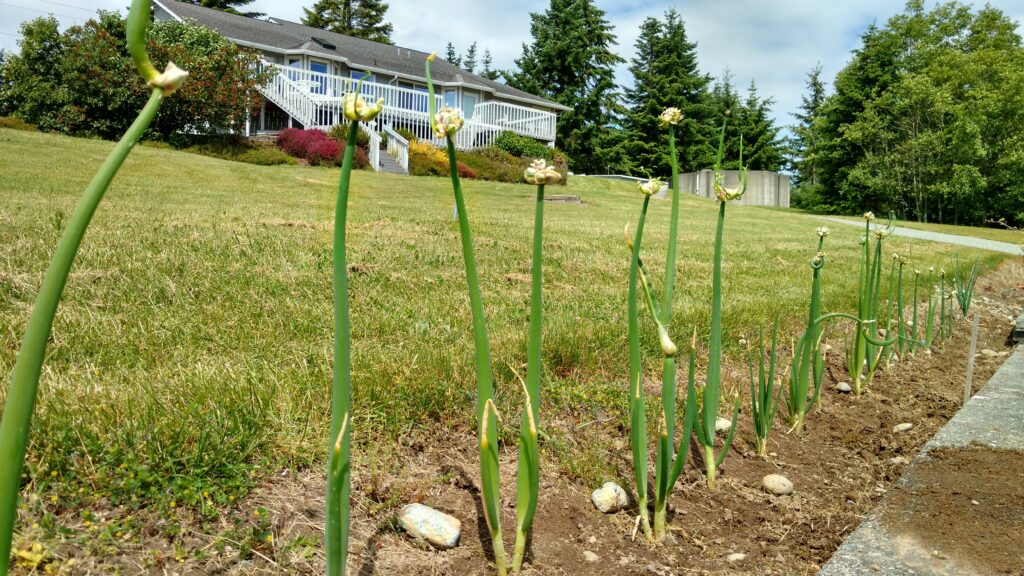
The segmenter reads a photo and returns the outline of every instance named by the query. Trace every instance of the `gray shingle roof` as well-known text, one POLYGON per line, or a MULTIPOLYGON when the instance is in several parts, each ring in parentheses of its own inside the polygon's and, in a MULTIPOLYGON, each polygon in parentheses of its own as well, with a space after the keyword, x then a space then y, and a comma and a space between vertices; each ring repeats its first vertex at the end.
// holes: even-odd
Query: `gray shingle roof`
MULTIPOLYGON (((333 59, 344 58, 352 68, 367 68, 384 70, 415 79, 423 79, 426 52, 360 39, 275 18, 264 20, 242 16, 174 0, 156 0, 159 4, 178 17, 215 30, 233 40, 275 48, 282 51, 301 50, 322 54, 333 59), (312 40, 314 36, 326 40, 336 48, 329 49, 312 40)), ((432 78, 439 84, 462 84, 517 100, 524 100, 556 110, 569 110, 565 106, 495 81, 490 80, 464 70, 438 57, 431 66, 432 78)))

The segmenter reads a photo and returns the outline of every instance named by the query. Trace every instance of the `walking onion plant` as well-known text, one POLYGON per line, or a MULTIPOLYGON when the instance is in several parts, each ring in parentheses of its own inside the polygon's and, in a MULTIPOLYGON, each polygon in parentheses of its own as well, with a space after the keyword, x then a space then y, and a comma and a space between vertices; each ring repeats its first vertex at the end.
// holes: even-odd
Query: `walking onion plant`
POLYGON ((688 450, 688 444, 696 409, 694 384, 695 350, 691 346, 686 410, 684 414, 684 429, 679 453, 675 454, 676 388, 675 375, 676 371, 675 358, 677 349, 668 332, 671 321, 678 236, 679 206, 678 181, 678 164, 674 129, 682 119, 682 113, 677 108, 668 108, 659 117, 660 123, 668 127, 672 181, 672 199, 663 298, 659 300, 640 255, 643 232, 650 199, 665 184, 653 178, 639 186, 644 199, 635 239, 631 239, 627 227, 626 242, 632 256, 629 274, 628 305, 630 372, 629 408, 631 425, 631 444, 640 518, 645 535, 659 541, 666 534, 667 499, 682 470, 688 450), (655 501, 654 528, 652 533, 648 511, 646 409, 643 394, 642 362, 639 341, 639 305, 638 282, 643 289, 645 305, 657 329, 663 356, 662 385, 662 405, 660 413, 655 466, 654 496, 655 501))
POLYGON ((713 260, 711 319, 707 381, 703 390, 701 411, 694 426, 698 442, 703 447, 707 486, 714 491, 716 487, 717 469, 727 455, 733 436, 738 418, 739 402, 737 396, 729 430, 721 449, 716 456, 714 445, 719 406, 721 399, 722 316, 722 253, 726 203, 742 197, 746 190, 748 174, 742 163, 742 139, 739 151, 739 183, 735 189, 725 188, 721 167, 727 118, 722 125, 715 167, 715 176, 713 185, 719 205, 713 260))
POLYGON ((973 296, 974 288, 979 272, 979 262, 977 258, 970 269, 971 270, 962 269, 959 262, 959 255, 956 254, 953 264, 953 273, 952 282, 957 301, 963 318, 967 317, 973 296))
POLYGON ((751 411, 755 435, 755 445, 757 454, 763 457, 767 455, 767 441, 776 416, 781 388, 777 394, 775 388, 775 381, 777 350, 778 319, 776 319, 773 329, 770 352, 768 358, 768 365, 766 370, 763 333, 759 337, 757 353, 757 368, 756 377, 753 356, 748 358, 749 376, 751 396, 751 411))
MULTIPOLYGON (((340 174, 335 210, 333 260, 334 344, 334 372, 332 388, 331 423, 329 442, 329 455, 326 506, 325 550, 329 576, 344 576, 347 558, 350 512, 349 498, 351 485, 350 446, 352 423, 350 410, 351 396, 351 330, 349 310, 346 253, 346 233, 350 179, 353 163, 355 146, 346 146, 340 174)), ((383 109, 383 99, 372 105, 367 103, 362 95, 361 80, 355 91, 344 94, 342 101, 344 115, 349 121, 348 142, 355 142, 360 123, 372 121, 383 109)))
MULTIPOLYGON (((429 66, 437 54, 433 54, 426 59, 425 72, 428 86, 431 126, 435 135, 446 141, 471 305, 475 338, 477 382, 477 413, 482 492, 484 516, 491 537, 495 563, 499 576, 506 576, 507 563, 500 523, 500 488, 498 442, 499 415, 494 400, 494 388, 484 312, 477 274, 472 239, 458 172, 456 151, 453 138, 465 123, 460 110, 446 106, 435 112, 435 97, 429 66)), ((524 383, 524 404, 521 424, 517 486, 517 509, 516 537, 512 568, 517 572, 521 569, 529 534, 536 510, 539 492, 539 455, 538 436, 541 372, 543 206, 545 185, 559 183, 561 174, 542 160, 537 160, 524 172, 524 180, 536 186, 530 317, 526 379, 524 383)))
POLYGON ((820 274, 825 265, 825 255, 823 251, 824 238, 829 235, 829 228, 820 226, 815 230, 819 239, 816 253, 811 261, 812 275, 812 285, 807 329, 800 335, 794 348, 787 398, 787 408, 792 431, 799 433, 802 429, 806 416, 818 400, 823 379, 824 359, 821 347, 822 324, 819 318, 821 314, 821 283, 820 274), (808 398, 813 384, 813 394, 808 398))
POLYGON ((132 60, 143 79, 151 87, 150 97, 140 113, 108 156, 86 188, 58 243, 44 277, 24 335, 11 377, 0 425, 0 544, 0 576, 7 575, 19 491, 32 414, 34 409, 41 370, 56 311, 73 262, 88 226, 111 181, 132 149, 156 115, 164 98, 172 94, 182 86, 188 74, 169 61, 163 73, 158 72, 151 62, 146 51, 145 28, 149 20, 150 0, 133 0, 126 23, 127 47, 132 60))
POLYGON ((855 332, 847 347, 847 368, 854 387, 855 393, 859 396, 863 387, 870 384, 882 358, 885 347, 894 343, 895 339, 889 339, 884 342, 878 341, 879 306, 882 270, 882 241, 892 232, 892 222, 885 228, 875 228, 874 233, 876 240, 872 251, 870 238, 872 234, 871 222, 876 218, 871 211, 864 214, 865 224, 865 233, 861 240, 863 248, 858 283, 858 302, 855 332))

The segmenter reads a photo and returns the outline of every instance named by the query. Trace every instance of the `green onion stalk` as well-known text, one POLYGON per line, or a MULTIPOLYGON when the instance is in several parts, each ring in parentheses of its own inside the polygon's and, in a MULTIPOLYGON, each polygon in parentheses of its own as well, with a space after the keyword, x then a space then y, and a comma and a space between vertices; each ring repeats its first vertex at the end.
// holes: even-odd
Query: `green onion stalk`
POLYGON ((759 337, 757 355, 757 372, 755 377, 754 362, 752 355, 748 358, 749 376, 751 399, 751 411, 755 434, 755 445, 757 454, 763 457, 767 457, 767 441, 775 419, 782 389, 777 392, 774 390, 777 359, 778 318, 775 319, 767 368, 765 362, 763 331, 759 337))
POLYGON ((979 271, 979 261, 977 258, 969 271, 961 269, 959 262, 959 255, 956 253, 953 265, 953 286, 959 306, 963 318, 967 318, 973 295, 975 283, 978 277, 979 271))
POLYGON ((915 352, 920 345, 920 341, 918 337, 919 326, 918 321, 918 314, 919 302, 918 300, 920 284, 920 271, 915 268, 914 273, 913 304, 912 323, 909 332, 909 341, 908 345, 911 353, 915 352))
POLYGON ((127 47, 132 60, 143 79, 151 88, 150 96, 140 113, 110 153, 86 188, 57 245, 45 274, 16 359, 0 423, 0 509, 0 576, 7 576, 21 477, 42 366, 56 311, 75 257, 91 220, 110 183, 131 150, 142 136, 156 115, 164 98, 179 90, 188 74, 169 61, 163 73, 157 71, 146 54, 145 29, 149 20, 150 0, 133 0, 126 24, 127 47))
MULTIPOLYGON (((329 455, 325 510, 326 523, 325 532, 326 562, 329 576, 344 576, 346 563, 350 523, 351 449, 351 329, 349 309, 346 251, 347 214, 351 172, 353 166, 355 145, 346 145, 340 174, 336 202, 333 243, 334 363, 334 373, 332 385, 331 422, 329 441, 329 455)), ((383 99, 379 99, 376 104, 368 104, 361 95, 361 81, 355 91, 344 93, 342 100, 343 113, 350 123, 347 142, 355 143, 360 123, 372 121, 383 109, 383 99)))
POLYGON ((885 346, 881 346, 872 334, 878 332, 878 307, 881 289, 882 264, 881 266, 882 242, 892 230, 892 222, 886 228, 873 230, 876 240, 872 257, 870 237, 872 232, 871 223, 875 218, 874 213, 868 212, 864 215, 865 221, 865 233, 861 240, 863 248, 859 275, 857 321, 853 342, 847 348, 847 369, 854 386, 855 392, 859 396, 863 386, 869 385, 882 358, 885 346))
POLYGON ((793 351, 793 359, 789 382, 787 401, 787 408, 792 431, 800 434, 807 415, 819 399, 823 378, 824 360, 821 348, 821 338, 822 332, 821 323, 817 320, 821 314, 821 281, 820 274, 825 265, 825 255, 823 251, 824 238, 830 233, 828 227, 819 227, 816 231, 819 238, 816 254, 811 262, 812 274, 812 286, 807 329, 801 334, 793 351), (813 393, 809 401, 808 395, 813 383, 813 393))
POLYGON ((939 289, 938 294, 939 306, 938 329, 937 337, 940 341, 946 338, 948 334, 946 330, 946 320, 947 310, 946 301, 947 299, 945 287, 945 280, 946 274, 944 269, 941 269, 939 273, 939 289))
MULTIPOLYGON (((695 345, 691 345, 686 408, 684 414, 684 429, 679 446, 679 454, 675 453, 676 367, 675 359, 676 347, 670 340, 668 331, 671 323, 676 269, 679 216, 679 171, 676 138, 676 127, 683 117, 679 109, 670 106, 659 117, 660 123, 668 128, 671 172, 671 185, 672 201, 670 215, 670 222, 663 288, 664 296, 660 304, 660 317, 657 322, 663 355, 662 394, 662 410, 656 457, 655 483, 654 538, 659 541, 666 535, 667 499, 680 474, 688 452, 689 440, 696 414, 695 389, 695 345)), ((657 311, 657 301, 651 298, 648 304, 653 316, 657 311)), ((644 284, 649 294, 653 293, 646 278, 644 284)))
POLYGON ((539 456, 538 431, 542 364, 542 273, 544 193, 545 184, 557 184, 561 179, 561 174, 542 159, 537 159, 525 170, 524 177, 527 182, 536 185, 534 231, 532 261, 532 277, 526 379, 524 383, 524 404, 520 430, 518 468, 517 473, 516 536, 513 554, 512 570, 517 573, 521 570, 529 534, 535 515, 539 494, 539 456))
MULTIPOLYGON (((642 241, 645 223, 650 201, 650 194, 645 193, 635 237, 632 243, 632 256, 628 279, 627 312, 630 371, 629 405, 630 427, 630 437, 634 472, 636 484, 638 509, 644 533, 648 538, 653 538, 648 510, 646 413, 643 392, 641 357, 639 338, 639 307, 637 286, 640 267, 640 248, 642 241)), ((649 293, 645 279, 645 290, 649 293)))
POLYGON ((475 359, 477 379, 477 413, 482 496, 484 517, 490 534, 497 573, 501 576, 507 575, 507 563, 500 523, 500 486, 498 448, 498 424, 499 416, 494 400, 494 388, 486 323, 468 218, 458 172, 456 150, 453 138, 465 123, 459 110, 447 106, 436 112, 435 94, 430 73, 430 64, 436 56, 436 52, 427 58, 425 69, 428 91, 431 127, 435 135, 446 140, 456 210, 465 265, 475 340, 475 359))
POLYGON ((936 299, 939 298, 936 285, 934 281, 934 267, 930 267, 928 273, 928 278, 927 283, 929 296, 927 306, 925 329, 919 344, 927 350, 930 349, 937 335, 937 329, 935 316, 937 312, 936 299))
POLYGON ((719 209, 716 232, 713 265, 711 323, 707 377, 707 382, 703 391, 703 405, 699 416, 700 420, 695 425, 698 442, 703 447, 707 486, 712 490, 716 489, 717 483, 716 479, 717 471, 727 454, 734 434, 738 418, 739 401, 736 397, 730 428, 720 451, 716 457, 714 445, 721 391, 722 321, 722 259, 723 237, 726 205, 730 201, 741 198, 747 187, 747 172, 742 165, 742 140, 741 138, 739 159, 740 173, 739 184, 736 189, 725 188, 721 171, 721 164, 724 147, 724 140, 727 117, 722 126, 715 168, 714 188, 719 202, 719 209))

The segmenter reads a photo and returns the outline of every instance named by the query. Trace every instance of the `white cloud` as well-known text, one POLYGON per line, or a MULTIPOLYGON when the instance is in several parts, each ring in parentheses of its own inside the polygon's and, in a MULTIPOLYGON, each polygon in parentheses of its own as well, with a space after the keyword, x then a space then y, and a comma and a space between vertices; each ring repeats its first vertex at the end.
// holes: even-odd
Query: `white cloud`
MULTIPOLYGON (((673 5, 681 13, 690 39, 698 43, 698 60, 702 71, 719 77, 728 68, 741 91, 754 79, 762 96, 775 98, 774 114, 780 126, 790 123, 803 93, 806 73, 820 61, 829 84, 859 44, 859 34, 874 21, 881 24, 904 7, 901 0, 785 0, 692 0, 682 5, 666 0, 596 0, 596 5, 605 11, 618 37, 618 53, 629 61, 640 23, 647 16, 659 17, 673 5)), ((512 68, 524 42, 531 41, 529 12, 546 10, 549 0, 451 0, 441 3, 418 0, 390 0, 389 20, 396 26, 393 38, 398 44, 426 51, 443 49, 449 40, 462 52, 476 40, 480 59, 489 47, 496 68, 512 68)), ((65 26, 86 20, 96 9, 122 9, 128 0, 6 0, 0 7, 0 48, 15 49, 19 22, 52 12, 65 26)), ((315 0, 256 0, 246 8, 290 20, 301 20, 303 5, 311 6, 315 0)), ((1024 0, 990 0, 990 4, 1019 22, 1024 22, 1024 0)), ((632 83, 626 64, 616 71, 620 84, 632 83)), ((985 0, 970 0, 978 8, 985 0)))

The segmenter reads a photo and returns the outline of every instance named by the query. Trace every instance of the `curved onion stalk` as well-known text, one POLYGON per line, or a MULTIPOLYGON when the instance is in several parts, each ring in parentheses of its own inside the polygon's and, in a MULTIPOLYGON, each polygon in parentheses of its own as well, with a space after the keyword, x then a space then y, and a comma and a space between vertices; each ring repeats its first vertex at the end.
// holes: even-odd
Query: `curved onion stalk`
MULTIPOLYGON (((477 378, 477 413, 483 506, 486 522, 490 533, 497 571, 500 576, 507 574, 506 559, 500 524, 500 503, 499 468, 497 448, 498 436, 498 413, 493 399, 494 388, 485 316, 477 272, 470 227, 458 172, 456 151, 452 136, 460 127, 453 126, 452 132, 440 127, 445 132, 455 204, 466 271, 468 290, 472 313, 475 342, 475 359, 477 378)), ((436 107, 434 90, 430 73, 430 63, 436 55, 432 54, 427 58, 425 70, 428 87, 429 109, 432 127, 436 132, 436 107)))
POLYGON ((55 314, 74 259, 89 224, 110 183, 131 150, 144 133, 155 116, 164 97, 173 93, 183 84, 187 73, 170 63, 163 74, 157 72, 151 63, 145 50, 144 31, 149 18, 150 0, 133 0, 126 24, 127 46, 132 59, 143 78, 152 88, 149 99, 136 119, 110 153, 86 188, 55 250, 37 296, 14 367, 0 424, 0 537, 0 576, 7 575, 21 476, 42 365, 55 314))
POLYGON ((794 348, 787 400, 787 407, 792 431, 799 433, 802 429, 806 416, 816 403, 820 395, 824 365, 824 360, 820 346, 822 333, 821 324, 816 320, 820 316, 821 302, 821 286, 820 274, 825 265, 825 256, 822 250, 824 239, 828 232, 827 228, 818 228, 819 240, 816 255, 811 261, 812 275, 812 286, 809 313, 808 327, 798 340, 797 344, 794 348), (813 395, 807 399, 813 381, 813 395))
POLYGON ((707 380, 703 393, 703 406, 699 416, 700 420, 695 426, 698 442, 704 447, 707 484, 713 491, 717 485, 716 479, 717 469, 727 455, 737 424, 739 408, 739 400, 737 396, 728 434, 718 455, 715 454, 714 443, 721 393, 722 319, 722 273, 721 269, 724 225, 726 204, 730 201, 742 197, 747 185, 746 171, 742 168, 742 139, 740 143, 740 155, 739 162, 741 173, 739 186, 735 189, 726 189, 720 179, 720 173, 727 119, 722 126, 715 169, 716 175, 715 188, 719 201, 719 208, 713 260, 711 323, 707 380))
POLYGON ((759 336, 758 349, 758 370, 755 378, 754 361, 752 356, 748 358, 749 376, 751 396, 751 411, 754 425, 756 450, 757 454, 763 457, 767 456, 767 440, 774 422, 782 389, 774 391, 775 381, 777 350, 778 321, 777 317, 773 327, 772 337, 767 369, 765 363, 763 333, 759 336))
MULTIPOLYGON (((645 195, 634 241, 632 245, 632 256, 628 284, 628 329, 630 372, 629 406, 630 422, 630 435, 639 513, 644 532, 647 537, 652 537, 650 521, 647 506, 648 499, 647 486, 647 455, 646 416, 643 395, 642 370, 639 337, 639 308, 637 287, 640 264, 640 250, 646 217, 650 201, 650 195, 645 195)), ((645 290, 647 289, 645 277, 645 290)))
POLYGON ((524 384, 524 405, 520 432, 517 480, 517 524, 512 566, 513 572, 519 572, 523 561, 528 534, 535 515, 539 493, 539 464, 538 427, 540 402, 542 335, 542 273, 544 184, 537 184, 532 262, 532 278, 526 380, 524 384))

